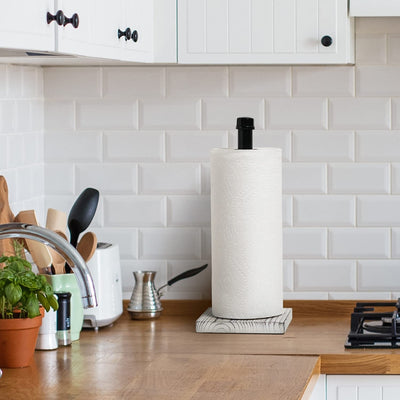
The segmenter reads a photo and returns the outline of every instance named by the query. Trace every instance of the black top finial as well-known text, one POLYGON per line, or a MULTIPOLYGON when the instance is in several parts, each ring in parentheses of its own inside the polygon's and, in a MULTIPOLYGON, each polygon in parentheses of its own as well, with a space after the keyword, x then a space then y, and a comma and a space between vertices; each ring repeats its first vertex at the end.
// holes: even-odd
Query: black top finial
POLYGON ((254 119, 249 117, 238 117, 236 127, 238 130, 238 149, 253 149, 253 142, 252 138, 254 126, 254 119))

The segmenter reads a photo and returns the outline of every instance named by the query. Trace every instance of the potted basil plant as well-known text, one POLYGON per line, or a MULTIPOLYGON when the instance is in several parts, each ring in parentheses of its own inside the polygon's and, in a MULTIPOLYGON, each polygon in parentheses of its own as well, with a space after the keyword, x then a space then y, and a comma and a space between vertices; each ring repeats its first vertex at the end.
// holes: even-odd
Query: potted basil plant
POLYGON ((35 346, 45 309, 46 311, 58 309, 58 303, 51 286, 43 275, 36 275, 32 270, 31 263, 18 256, 1 256, 0 263, 5 266, 0 270, 0 367, 23 367, 29 365, 33 357, 35 346))

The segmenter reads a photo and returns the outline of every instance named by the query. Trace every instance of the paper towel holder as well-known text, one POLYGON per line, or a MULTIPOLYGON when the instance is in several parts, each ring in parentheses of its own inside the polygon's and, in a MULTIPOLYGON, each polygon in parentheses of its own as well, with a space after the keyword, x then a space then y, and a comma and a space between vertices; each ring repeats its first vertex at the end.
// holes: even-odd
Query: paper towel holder
POLYGON ((254 119, 250 117, 238 117, 237 120, 236 129, 238 129, 238 149, 253 149, 253 137, 254 123, 254 119))

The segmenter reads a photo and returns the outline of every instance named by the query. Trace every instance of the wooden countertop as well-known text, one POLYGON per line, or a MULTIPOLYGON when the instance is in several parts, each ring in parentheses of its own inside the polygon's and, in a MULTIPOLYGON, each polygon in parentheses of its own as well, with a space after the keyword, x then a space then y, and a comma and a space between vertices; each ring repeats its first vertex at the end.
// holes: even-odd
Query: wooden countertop
POLYGON ((285 335, 207 334, 195 332, 195 320, 210 304, 206 301, 163 301, 164 311, 159 320, 145 321, 132 321, 126 313, 111 327, 102 328, 98 331, 84 330, 79 341, 73 342, 72 346, 52 351, 36 351, 32 366, 20 369, 3 369, 3 376, 0 380, 0 398, 23 399, 117 399, 258 399, 264 398, 288 400, 301 398, 319 373, 334 374, 400 374, 400 350, 380 349, 370 349, 349 350, 344 347, 350 324, 349 315, 355 302, 345 301, 301 301, 285 302, 285 307, 293 307, 293 319, 285 335))

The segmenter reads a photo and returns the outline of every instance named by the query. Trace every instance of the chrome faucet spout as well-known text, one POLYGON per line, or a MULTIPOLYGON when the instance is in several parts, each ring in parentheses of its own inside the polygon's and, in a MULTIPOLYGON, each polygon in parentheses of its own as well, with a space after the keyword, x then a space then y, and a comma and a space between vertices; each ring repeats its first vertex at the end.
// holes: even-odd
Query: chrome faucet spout
POLYGON ((23 238, 37 241, 49 246, 63 256, 75 273, 82 297, 83 308, 95 307, 97 304, 96 295, 93 280, 89 270, 85 262, 77 250, 69 243, 55 232, 45 228, 33 225, 22 223, 10 223, 6 224, 0 224, 0 239, 13 238, 23 238))

